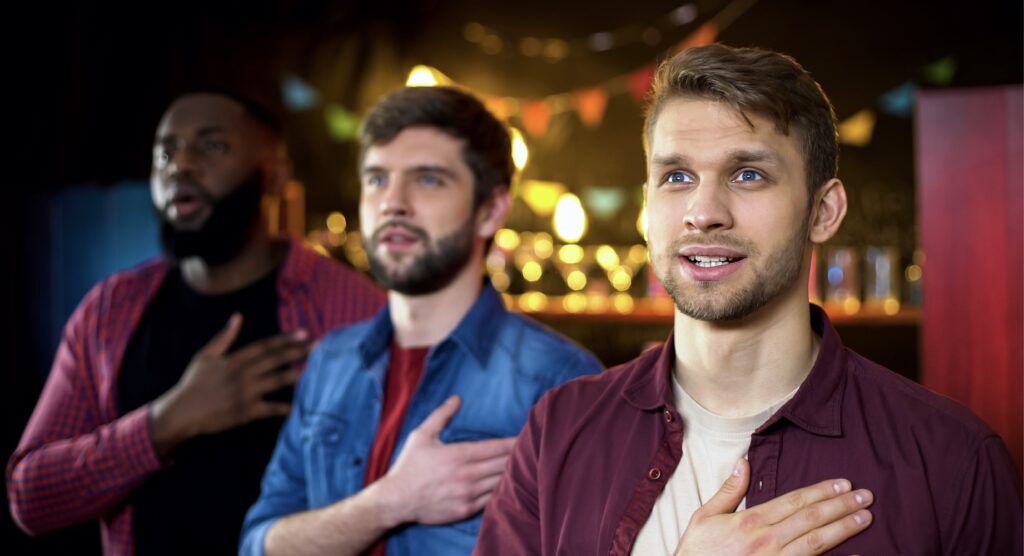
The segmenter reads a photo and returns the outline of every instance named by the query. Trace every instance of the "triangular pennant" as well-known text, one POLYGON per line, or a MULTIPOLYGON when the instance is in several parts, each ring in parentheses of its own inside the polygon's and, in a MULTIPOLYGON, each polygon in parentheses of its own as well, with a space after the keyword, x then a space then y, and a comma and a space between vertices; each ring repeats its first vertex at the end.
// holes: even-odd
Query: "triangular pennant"
POLYGON ((876 121, 876 116, 873 110, 869 109, 863 109, 839 124, 838 128, 839 142, 848 145, 860 147, 866 146, 871 142, 876 121))
POLYGON ((688 36, 682 41, 675 46, 675 51, 680 52, 688 48, 710 44, 714 43, 717 38, 718 32, 718 25, 713 21, 708 21, 688 36))
POLYGON ((523 123, 526 130, 531 136, 538 137, 543 136, 546 132, 550 123, 551 113, 550 109, 546 102, 542 100, 527 102, 522 112, 523 123))
POLYGON ((913 82, 908 81, 898 87, 887 92, 880 97, 880 103, 882 110, 891 115, 905 118, 909 118, 913 112, 916 87, 913 82))
POLYGON ((580 90, 575 92, 576 110, 581 121, 588 127, 595 128, 601 124, 608 102, 608 93, 603 87, 595 87, 590 89, 580 90))
POLYGON ((947 56, 928 65, 923 68, 925 77, 929 83, 941 86, 947 86, 951 83, 957 69, 957 64, 956 59, 952 56, 947 56))
POLYGON ((320 103, 320 95, 318 91, 305 81, 293 74, 287 74, 282 81, 282 98, 284 106, 292 111, 302 111, 314 108, 320 103))
POLYGON ((334 140, 341 142, 345 142, 353 140, 358 136, 360 121, 358 116, 342 107, 330 102, 326 108, 324 114, 329 133, 334 140))
POLYGON ((629 76, 629 90, 634 99, 641 103, 645 102, 650 92, 656 67, 653 63, 644 66, 629 76))

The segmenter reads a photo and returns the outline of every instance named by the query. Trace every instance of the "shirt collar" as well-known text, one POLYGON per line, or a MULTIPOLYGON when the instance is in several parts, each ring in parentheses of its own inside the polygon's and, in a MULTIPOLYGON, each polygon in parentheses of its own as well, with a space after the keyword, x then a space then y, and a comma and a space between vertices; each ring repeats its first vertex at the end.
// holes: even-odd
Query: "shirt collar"
MULTIPOLYGON (((784 417, 796 425, 814 434, 829 436, 838 436, 842 433, 841 420, 841 403, 846 381, 845 367, 846 352, 837 333, 823 310, 815 305, 810 305, 810 319, 812 328, 821 338, 819 353, 811 370, 794 397, 759 428, 757 433, 767 429, 784 417)), ((628 402, 641 410, 653 410, 674 405, 671 387, 671 375, 675 363, 674 340, 674 330, 662 345, 645 353, 632 363, 635 370, 626 383, 623 394, 628 402)))
MULTIPOLYGON (((495 344, 496 334, 507 311, 500 295, 491 285, 489 279, 485 278, 477 299, 460 322, 448 337, 440 343, 449 341, 461 347, 477 360, 483 369, 495 344)), ((358 347, 364 368, 369 368, 370 363, 390 348, 393 336, 393 325, 390 318, 389 306, 385 305, 370 321, 368 332, 358 347)))

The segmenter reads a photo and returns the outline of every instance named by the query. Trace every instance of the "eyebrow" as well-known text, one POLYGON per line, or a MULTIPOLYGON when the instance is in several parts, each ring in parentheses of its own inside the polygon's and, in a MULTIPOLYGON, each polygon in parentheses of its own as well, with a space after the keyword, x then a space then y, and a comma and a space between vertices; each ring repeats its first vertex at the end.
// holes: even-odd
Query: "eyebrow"
MULTIPOLYGON (((456 174, 445 166, 433 165, 419 165, 403 170, 403 174, 435 173, 443 175, 449 178, 457 178, 456 174)), ((379 166, 368 166, 362 170, 361 174, 370 174, 387 173, 386 168, 379 166)))
MULTIPOLYGON (((196 137, 206 137, 208 136, 228 132, 224 127, 217 125, 213 126, 209 126, 201 127, 196 133, 196 137)), ((173 133, 162 135, 158 135, 155 139, 155 144, 166 144, 174 141, 176 137, 173 133)))
MULTIPOLYGON (((770 164, 781 165, 782 161, 781 157, 774 151, 767 149, 735 149, 727 152, 725 159, 734 164, 742 164, 756 162, 765 162, 770 164)), ((662 155, 653 155, 651 161, 652 166, 660 167, 671 166, 684 166, 689 164, 689 159, 685 156, 673 153, 662 155)))

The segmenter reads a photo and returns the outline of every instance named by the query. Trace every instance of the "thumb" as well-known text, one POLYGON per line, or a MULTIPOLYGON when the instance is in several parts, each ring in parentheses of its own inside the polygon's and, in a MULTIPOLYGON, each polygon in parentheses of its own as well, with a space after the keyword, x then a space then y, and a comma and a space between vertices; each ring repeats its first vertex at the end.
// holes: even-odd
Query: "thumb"
POLYGON ((212 356, 220 356, 226 353, 237 338, 239 332, 243 321, 242 314, 235 312, 229 319, 225 327, 206 344, 200 351, 201 354, 212 356))
POLYGON ((419 433, 427 438, 436 439, 448 423, 458 410, 461 404, 461 399, 457 396, 451 396, 431 413, 416 429, 419 433))
POLYGON ((749 483, 749 463, 745 457, 739 459, 733 473, 723 484, 719 491, 697 511, 705 517, 713 515, 734 512, 746 493, 749 483))

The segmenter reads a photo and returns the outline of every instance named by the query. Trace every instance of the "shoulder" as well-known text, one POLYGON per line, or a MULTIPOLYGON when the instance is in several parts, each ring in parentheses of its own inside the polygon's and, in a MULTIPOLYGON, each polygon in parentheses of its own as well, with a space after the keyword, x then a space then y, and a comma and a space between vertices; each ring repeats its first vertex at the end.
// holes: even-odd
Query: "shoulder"
POLYGON ((968 449, 976 447, 986 440, 996 436, 989 426, 961 403, 935 392, 847 349, 849 376, 848 388, 854 396, 873 397, 886 403, 869 405, 885 415, 873 415, 868 418, 879 418, 891 422, 896 429, 914 434, 934 436, 938 443, 944 445, 955 445, 968 449))
POLYGON ((158 286, 172 265, 162 258, 155 258, 143 262, 134 267, 112 274, 92 287, 86 294, 73 315, 72 321, 94 311, 100 311, 107 313, 121 305, 137 303, 142 299, 148 299, 153 290, 158 286))
POLYGON ((537 406, 544 405, 539 411, 550 414, 547 418, 553 418, 562 413, 568 413, 567 417, 571 419, 590 408, 610 408, 627 403, 623 395, 629 386, 639 379, 643 379, 643 375, 652 375, 651 371, 660 353, 660 348, 653 348, 645 352, 633 360, 606 370, 598 374, 578 377, 550 390, 537 406))
POLYGON ((603 365, 592 353, 564 335, 532 319, 515 313, 504 312, 498 334, 494 339, 496 346, 507 353, 530 359, 534 364, 526 367, 536 367, 536 362, 543 361, 546 368, 562 368, 573 376, 594 374, 603 370, 603 365))

